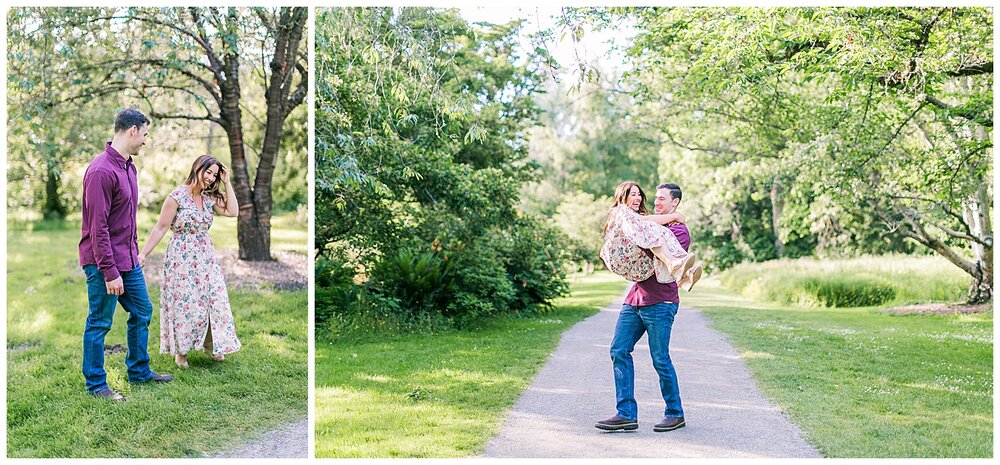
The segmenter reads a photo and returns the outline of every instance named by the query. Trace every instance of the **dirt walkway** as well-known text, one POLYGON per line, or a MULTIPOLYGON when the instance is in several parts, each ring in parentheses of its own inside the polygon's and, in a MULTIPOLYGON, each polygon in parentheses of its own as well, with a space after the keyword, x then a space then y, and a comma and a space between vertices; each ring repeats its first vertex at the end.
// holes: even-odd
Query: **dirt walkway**
POLYGON ((220 458, 308 458, 308 422, 306 418, 302 419, 282 426, 274 430, 265 432, 256 439, 228 451, 218 453, 213 457, 220 458))

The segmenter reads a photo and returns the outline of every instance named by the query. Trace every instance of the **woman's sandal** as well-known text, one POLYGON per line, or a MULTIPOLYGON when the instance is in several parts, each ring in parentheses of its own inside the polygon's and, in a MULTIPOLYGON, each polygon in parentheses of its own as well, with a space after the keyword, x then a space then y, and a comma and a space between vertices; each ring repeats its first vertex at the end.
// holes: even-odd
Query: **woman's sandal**
POLYGON ((684 275, 678 282, 678 286, 685 289, 689 292, 691 291, 695 283, 702 277, 703 271, 701 265, 695 265, 694 267, 687 271, 684 275))
POLYGON ((668 272, 674 277, 676 281, 681 281, 686 273, 694 266, 696 259, 695 254, 689 253, 681 258, 676 259, 668 263, 668 272))

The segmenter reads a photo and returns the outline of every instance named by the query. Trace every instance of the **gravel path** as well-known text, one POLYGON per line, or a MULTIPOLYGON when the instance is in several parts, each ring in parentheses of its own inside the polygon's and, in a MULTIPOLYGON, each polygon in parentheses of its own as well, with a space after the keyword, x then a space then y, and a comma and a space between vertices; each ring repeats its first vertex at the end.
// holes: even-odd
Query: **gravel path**
POLYGON ((707 319, 696 309, 682 306, 675 320, 670 344, 671 356, 678 374, 687 427, 670 432, 654 433, 651 427, 662 418, 664 405, 649 355, 646 336, 640 340, 633 353, 636 375, 635 391, 639 409, 639 429, 634 432, 602 432, 592 425, 615 414, 615 393, 609 349, 621 303, 621 299, 568 330, 551 358, 507 416, 499 433, 488 443, 484 456, 492 457, 821 457, 819 453, 802 439, 801 431, 783 416, 780 410, 761 394, 747 367, 723 335, 709 328, 707 319))
POLYGON ((218 453, 213 457, 220 458, 308 458, 308 422, 306 418, 302 419, 262 434, 257 439, 230 450, 218 453))

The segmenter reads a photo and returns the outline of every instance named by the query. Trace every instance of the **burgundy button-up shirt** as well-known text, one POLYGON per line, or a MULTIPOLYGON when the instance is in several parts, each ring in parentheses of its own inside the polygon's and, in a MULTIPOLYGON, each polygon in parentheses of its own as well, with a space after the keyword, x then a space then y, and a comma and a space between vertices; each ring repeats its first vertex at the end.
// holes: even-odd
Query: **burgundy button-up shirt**
POLYGON ((79 244, 79 254, 80 266, 96 264, 103 273, 106 281, 111 281, 119 277, 121 272, 132 270, 139 265, 137 240, 136 219, 138 199, 137 172, 131 156, 125 159, 107 142, 105 151, 96 157, 88 167, 83 180, 82 225, 82 237, 79 244))
MULTIPOLYGON (((679 303, 679 296, 677 282, 663 283, 658 283, 655 274, 643 281, 635 283, 631 288, 625 298, 624 303, 634 306, 646 306, 666 302, 679 303)), ((674 224, 667 227, 671 230, 682 247, 687 251, 691 241, 689 231, 685 224, 674 224)), ((647 251, 650 256, 653 254, 647 251)))

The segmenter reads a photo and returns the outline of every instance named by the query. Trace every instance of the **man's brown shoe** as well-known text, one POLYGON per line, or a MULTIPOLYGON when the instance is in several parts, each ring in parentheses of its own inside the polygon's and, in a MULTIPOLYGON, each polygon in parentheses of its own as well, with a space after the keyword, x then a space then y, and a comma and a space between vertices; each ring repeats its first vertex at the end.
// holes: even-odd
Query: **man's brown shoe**
POLYGON ((159 374, 154 372, 151 377, 145 380, 141 381, 129 380, 129 382, 134 383, 140 383, 153 382, 166 383, 171 381, 175 378, 169 374, 159 374))
POLYGON ((596 428, 607 431, 630 430, 634 430, 638 429, 638 424, 637 420, 630 420, 622 418, 616 415, 608 419, 599 421, 595 425, 596 428))
POLYGON ((92 393, 92 395, 98 398, 114 400, 115 401, 125 401, 126 398, 109 388, 106 388, 99 391, 92 393))
POLYGON ((169 374, 161 374, 153 373, 153 376, 148 380, 151 381, 165 383, 173 380, 173 376, 169 374))
POLYGON ((654 432, 662 432, 671 431, 685 426, 685 421, 683 417, 666 417, 660 422, 656 424, 653 428, 654 432))

